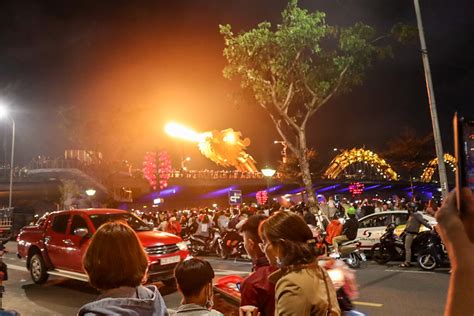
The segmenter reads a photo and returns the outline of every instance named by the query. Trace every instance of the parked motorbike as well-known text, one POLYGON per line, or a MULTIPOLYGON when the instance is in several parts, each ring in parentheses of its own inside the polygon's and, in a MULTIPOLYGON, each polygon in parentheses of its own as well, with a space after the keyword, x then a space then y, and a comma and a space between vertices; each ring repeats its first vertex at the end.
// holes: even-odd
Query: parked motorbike
POLYGON ((190 251, 193 256, 202 255, 209 255, 211 254, 220 255, 222 252, 223 241, 219 229, 215 228, 211 228, 211 234, 209 238, 203 237, 196 235, 190 235, 188 239, 190 243, 189 248, 190 251))
MULTIPOLYGON (((401 261, 405 260, 405 248, 404 244, 405 236, 405 232, 399 237, 394 233, 396 225, 392 223, 387 226, 386 231, 380 238, 380 242, 375 244, 371 249, 371 257, 379 264, 385 264, 390 261, 401 261)), ((417 257, 420 252, 425 248, 428 243, 430 231, 424 231, 417 235, 412 244, 412 259, 417 257)))
POLYGON ((449 260, 446 249, 438 233, 434 229, 429 236, 427 242, 426 247, 419 252, 417 259, 418 264, 421 269, 429 271, 433 270, 438 267, 449 264, 449 260))
POLYGON ((246 259, 249 259, 248 255, 244 247, 243 239, 241 235, 234 229, 224 232, 222 236, 222 250, 219 256, 223 259, 227 259, 230 256, 238 257, 246 259))

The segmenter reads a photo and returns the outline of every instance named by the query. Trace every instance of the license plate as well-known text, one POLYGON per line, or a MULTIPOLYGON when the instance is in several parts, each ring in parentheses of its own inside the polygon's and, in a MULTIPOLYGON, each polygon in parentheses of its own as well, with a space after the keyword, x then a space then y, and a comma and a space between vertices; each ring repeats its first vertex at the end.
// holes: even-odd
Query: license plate
POLYGON ((180 256, 171 256, 173 257, 162 258, 160 261, 161 265, 165 265, 179 262, 180 260, 180 256))

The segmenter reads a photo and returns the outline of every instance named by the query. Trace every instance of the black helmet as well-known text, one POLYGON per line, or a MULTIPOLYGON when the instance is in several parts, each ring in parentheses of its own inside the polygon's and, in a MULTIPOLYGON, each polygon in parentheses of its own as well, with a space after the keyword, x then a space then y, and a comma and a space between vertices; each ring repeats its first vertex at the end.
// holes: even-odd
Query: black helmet
POLYGON ((407 208, 408 211, 412 211, 412 212, 416 211, 417 207, 416 203, 412 202, 410 202, 406 204, 407 208))

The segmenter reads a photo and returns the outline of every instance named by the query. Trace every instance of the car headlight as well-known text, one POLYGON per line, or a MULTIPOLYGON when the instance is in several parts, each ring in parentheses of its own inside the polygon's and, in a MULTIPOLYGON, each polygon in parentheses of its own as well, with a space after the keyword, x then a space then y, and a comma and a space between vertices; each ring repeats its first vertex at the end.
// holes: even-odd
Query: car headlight
POLYGON ((181 241, 183 242, 179 242, 176 244, 180 251, 181 250, 188 250, 188 246, 189 242, 181 241))

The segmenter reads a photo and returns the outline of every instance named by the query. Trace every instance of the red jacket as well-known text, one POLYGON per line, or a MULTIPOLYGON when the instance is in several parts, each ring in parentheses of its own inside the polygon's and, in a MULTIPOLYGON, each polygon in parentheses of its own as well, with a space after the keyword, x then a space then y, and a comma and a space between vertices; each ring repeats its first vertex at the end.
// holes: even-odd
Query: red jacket
POLYGON ((326 242, 329 244, 332 244, 332 239, 337 236, 341 235, 343 229, 343 225, 338 221, 340 220, 332 220, 329 224, 326 229, 327 234, 326 238, 326 242))
POLYGON ((170 221, 167 227, 167 232, 177 235, 179 235, 181 233, 182 229, 181 224, 177 221, 172 221, 171 223, 170 221))
POLYGON ((264 257, 257 260, 254 264, 254 272, 250 274, 247 278, 245 278, 241 285, 241 306, 250 305, 256 306, 261 316, 273 316, 275 308, 275 285, 269 281, 268 277, 272 272, 276 271, 276 268, 270 266, 265 257, 264 257))

